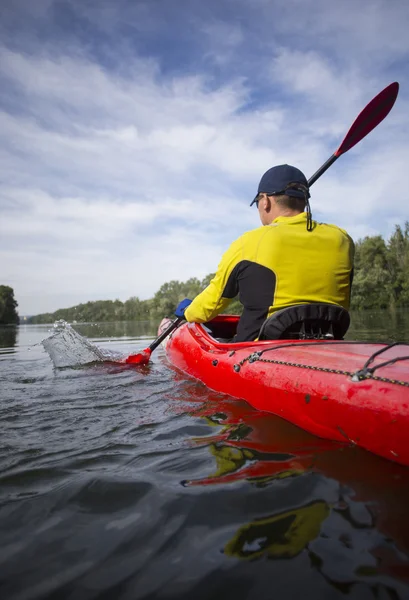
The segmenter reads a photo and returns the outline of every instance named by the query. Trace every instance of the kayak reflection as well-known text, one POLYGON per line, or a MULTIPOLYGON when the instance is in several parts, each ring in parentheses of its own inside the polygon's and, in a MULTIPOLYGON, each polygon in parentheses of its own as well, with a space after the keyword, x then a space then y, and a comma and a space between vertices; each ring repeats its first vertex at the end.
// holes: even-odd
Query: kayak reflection
MULTIPOLYGON (((409 554, 409 521, 407 517, 407 508, 409 501, 409 469, 395 463, 391 463, 355 446, 320 439, 273 415, 252 409, 247 403, 209 390, 201 384, 176 373, 173 377, 181 382, 181 393, 172 405, 175 411, 186 412, 205 421, 209 428, 209 436, 188 438, 187 443, 195 447, 199 446, 207 448, 214 461, 214 466, 199 478, 183 481, 184 486, 223 486, 238 482, 261 488, 279 485, 282 481, 317 475, 338 483, 340 510, 344 521, 349 521, 354 529, 367 528, 370 513, 373 517, 372 526, 386 538, 391 539, 399 550, 409 554), (346 495, 347 500, 346 509, 342 510, 346 495)), ((392 565, 397 565, 395 551, 386 550, 384 556, 392 557, 384 560, 392 565)), ((405 564, 405 578, 409 579, 408 568, 405 564)), ((309 497, 303 507, 309 506, 312 501, 309 497)))
POLYGON ((260 515, 239 526, 221 548, 226 556, 247 560, 292 558, 306 551, 313 566, 330 584, 347 591, 363 577, 379 578, 377 585, 385 575, 409 582, 409 523, 406 516, 409 499, 409 469, 382 459, 353 445, 341 444, 318 438, 271 414, 255 411, 245 403, 219 394, 215 394, 192 383, 188 400, 198 404, 191 414, 204 420, 209 426, 209 436, 189 438, 189 445, 207 447, 215 462, 214 468, 203 477, 185 482, 186 486, 224 486, 239 482, 258 488, 272 488, 274 497, 294 482, 299 493, 304 489, 305 495, 298 495, 296 507, 266 516, 260 515), (334 495, 330 502, 321 496, 321 486, 325 481, 330 481, 334 495), (312 498, 310 492, 315 481, 317 486, 312 498), (299 484, 303 478, 308 478, 304 486, 299 484))
MULTIPOLYGON (((331 585, 345 593, 349 593, 354 585, 361 583, 361 578, 371 576, 373 588, 380 592, 385 581, 385 575, 391 575, 396 579, 408 581, 408 559, 399 552, 391 541, 380 535, 373 525, 372 519, 358 526, 350 512, 354 503, 349 500, 330 505, 324 501, 317 500, 301 507, 263 518, 259 518, 239 527, 234 535, 228 540, 223 549, 225 555, 235 559, 252 561, 265 558, 272 559, 292 559, 306 551, 311 564, 331 585)), ((398 583, 390 597, 402 597, 397 593, 402 586, 398 583)))
POLYGON ((223 412, 218 412, 213 415, 206 414, 210 409, 209 403, 204 409, 194 412, 195 416, 202 416, 208 425, 221 428, 216 435, 192 438, 189 442, 198 445, 207 445, 216 462, 216 470, 205 477, 184 483, 188 485, 224 484, 245 479, 257 486, 263 486, 276 479, 299 475, 312 468, 314 458, 317 452, 329 451, 346 447, 342 444, 317 438, 283 420, 266 413, 253 411, 249 406, 227 401, 229 406, 223 405, 223 412), (234 414, 238 404, 241 416, 234 414))
POLYGON ((319 535, 322 523, 329 516, 330 508, 325 502, 317 501, 307 506, 262 519, 256 520, 239 528, 237 532, 224 548, 224 554, 242 559, 255 559, 265 555, 271 558, 290 558, 294 557, 307 547, 309 543, 319 535))

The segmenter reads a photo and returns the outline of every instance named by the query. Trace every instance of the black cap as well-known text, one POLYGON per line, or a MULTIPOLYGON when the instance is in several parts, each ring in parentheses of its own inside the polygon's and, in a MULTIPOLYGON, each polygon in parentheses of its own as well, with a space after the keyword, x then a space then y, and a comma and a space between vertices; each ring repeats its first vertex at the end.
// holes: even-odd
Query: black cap
POLYGON ((286 164, 273 167, 264 173, 260 181, 257 194, 250 206, 255 202, 259 193, 265 193, 269 195, 278 195, 285 194, 292 197, 304 199, 311 197, 308 190, 308 182, 305 176, 298 168, 286 164), (296 184, 300 184, 300 188, 294 187, 288 188, 289 184, 296 184))

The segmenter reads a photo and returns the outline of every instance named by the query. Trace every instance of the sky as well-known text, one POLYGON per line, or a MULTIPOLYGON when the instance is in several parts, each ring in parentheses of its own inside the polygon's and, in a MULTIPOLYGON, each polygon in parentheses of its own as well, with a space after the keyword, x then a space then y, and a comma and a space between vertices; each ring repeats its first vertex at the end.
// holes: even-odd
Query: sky
POLYGON ((394 0, 205 0, 0 0, 0 284, 13 287, 20 315, 32 315, 99 299, 151 298, 164 282, 205 276, 215 271, 223 252, 242 233, 260 225, 256 207, 249 207, 262 173, 272 166, 285 163, 295 165, 310 177, 339 145, 356 116, 374 96, 393 80, 400 83, 400 94, 391 113, 373 132, 334 164, 311 188, 313 218, 344 227, 355 240, 378 233, 386 238, 409 218, 409 198, 406 181, 409 160, 409 35, 409 2, 394 0))

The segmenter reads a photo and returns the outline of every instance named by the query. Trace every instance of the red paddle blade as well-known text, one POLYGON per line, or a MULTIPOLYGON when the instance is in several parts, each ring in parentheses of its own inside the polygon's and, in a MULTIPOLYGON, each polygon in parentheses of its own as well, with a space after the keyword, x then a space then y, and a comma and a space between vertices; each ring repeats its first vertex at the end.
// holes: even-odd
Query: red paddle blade
POLYGON ((337 149, 334 156, 338 157, 353 147, 369 133, 388 115, 396 100, 399 90, 399 84, 395 82, 389 85, 370 101, 366 107, 361 112, 355 120, 338 149, 337 149))
POLYGON ((124 362, 127 364, 148 364, 150 359, 151 353, 151 349, 147 348, 140 353, 128 356, 125 360, 124 362))

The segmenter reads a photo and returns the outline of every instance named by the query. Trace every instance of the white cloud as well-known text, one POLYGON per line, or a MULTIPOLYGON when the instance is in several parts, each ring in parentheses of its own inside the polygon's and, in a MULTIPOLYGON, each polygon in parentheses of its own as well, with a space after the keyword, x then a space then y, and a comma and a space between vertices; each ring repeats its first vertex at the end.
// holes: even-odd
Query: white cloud
POLYGON ((272 80, 284 83, 287 90, 299 95, 309 104, 309 110, 314 118, 308 124, 310 130, 327 135, 343 133, 345 126, 344 120, 352 113, 355 106, 364 106, 364 89, 358 69, 346 69, 338 68, 325 57, 314 51, 304 52, 281 47, 272 65, 272 80), (324 114, 326 118, 324 123, 323 118, 324 114))

